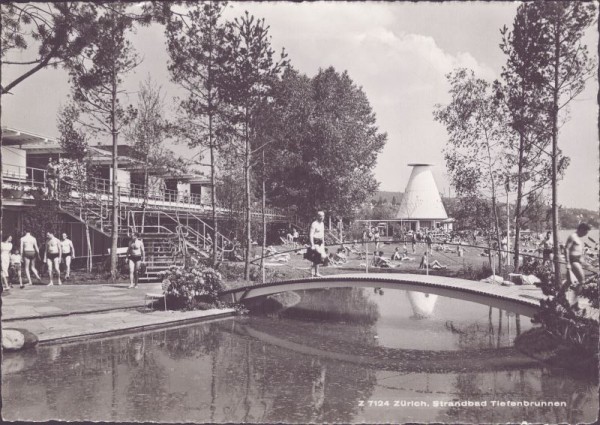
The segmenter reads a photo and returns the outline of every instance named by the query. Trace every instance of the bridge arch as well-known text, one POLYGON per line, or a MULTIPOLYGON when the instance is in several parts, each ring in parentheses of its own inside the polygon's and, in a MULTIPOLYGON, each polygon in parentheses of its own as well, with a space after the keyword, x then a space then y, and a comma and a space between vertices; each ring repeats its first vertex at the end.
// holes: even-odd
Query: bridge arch
POLYGON ((539 309, 539 299, 528 294, 519 286, 508 287, 481 282, 441 276, 393 273, 374 273, 370 274, 344 274, 273 282, 243 287, 224 291, 221 295, 222 301, 239 302, 250 299, 289 291, 317 289, 354 287, 398 289, 421 292, 478 303, 509 311, 529 317, 533 316, 539 309))

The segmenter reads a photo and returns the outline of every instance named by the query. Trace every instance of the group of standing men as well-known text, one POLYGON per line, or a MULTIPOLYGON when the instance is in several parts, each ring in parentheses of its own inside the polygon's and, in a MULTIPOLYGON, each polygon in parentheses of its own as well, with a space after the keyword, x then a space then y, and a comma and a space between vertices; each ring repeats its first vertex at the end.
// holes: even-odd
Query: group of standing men
POLYGON ((60 270, 60 264, 64 263, 66 267, 65 276, 65 280, 70 279, 71 265, 71 261, 75 256, 75 250, 72 242, 64 232, 60 240, 54 236, 53 232, 49 231, 46 234, 46 243, 42 255, 36 238, 27 229, 20 240, 19 248, 12 246, 12 236, 8 236, 2 243, 2 277, 5 282, 5 289, 9 289, 10 285, 8 281, 8 270, 11 266, 15 271, 18 277, 21 289, 25 286, 22 281, 21 272, 21 267, 24 263, 26 276, 29 285, 32 285, 31 272, 41 283, 41 279, 35 264, 36 259, 42 260, 47 266, 50 279, 48 286, 54 285, 54 272, 56 272, 57 280, 57 285, 62 285, 60 270))

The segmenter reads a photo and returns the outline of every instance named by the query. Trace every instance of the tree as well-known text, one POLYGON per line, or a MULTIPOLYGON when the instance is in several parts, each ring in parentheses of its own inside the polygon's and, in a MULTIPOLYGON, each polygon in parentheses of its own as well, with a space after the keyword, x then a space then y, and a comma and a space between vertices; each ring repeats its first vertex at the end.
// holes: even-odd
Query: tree
MULTIPOLYGON (((491 84, 482 79, 476 78, 474 72, 464 69, 458 69, 447 76, 451 86, 450 91, 452 99, 447 106, 436 105, 434 112, 434 119, 445 125, 449 136, 448 145, 445 151, 445 158, 452 184, 458 196, 465 197, 489 196, 491 200, 491 221, 487 227, 493 229, 498 247, 501 246, 497 199, 501 185, 504 183, 508 168, 507 153, 507 143, 511 135, 506 124, 505 111, 498 102, 491 84)), ((502 257, 499 252, 499 265, 502 257)))
POLYGON ((149 75, 145 82, 141 83, 138 94, 138 102, 136 115, 129 124, 125 134, 131 144, 133 158, 141 162, 144 172, 144 198, 142 206, 142 218, 141 225, 144 229, 145 219, 145 212, 151 187, 150 176, 150 171, 180 173, 185 170, 185 165, 181 159, 175 159, 172 151, 165 148, 164 143, 168 136, 171 126, 164 117, 164 98, 161 92, 162 88, 152 81, 149 75))
POLYGON ((92 249, 89 224, 85 218, 85 212, 89 207, 91 192, 92 177, 94 170, 87 134, 77 127, 76 123, 79 118, 79 110, 72 102, 59 110, 57 121, 57 126, 60 134, 59 142, 66 154, 59 162, 59 174, 64 182, 68 185, 66 190, 74 190, 78 195, 76 199, 79 209, 79 216, 84 226, 85 230, 87 249, 87 259, 86 263, 88 272, 92 271, 92 249))
POLYGON ((250 250, 252 243, 251 226, 252 222, 251 209, 251 171, 255 163, 255 155, 264 148, 263 141, 258 138, 257 127, 260 107, 267 101, 272 94, 274 84, 282 71, 287 65, 286 56, 283 50, 279 59, 275 60, 268 33, 269 27, 265 25, 264 19, 256 19, 247 12, 243 16, 228 23, 225 35, 230 61, 223 76, 223 88, 222 93, 224 100, 234 107, 234 111, 230 118, 234 124, 238 127, 242 148, 245 196, 245 221, 246 225, 245 246, 245 265, 244 272, 245 280, 249 279, 250 250))
POLYGON ((220 96, 220 88, 223 82, 220 76, 224 74, 224 67, 231 63, 230 50, 226 49, 225 34, 225 26, 221 21, 226 2, 210 2, 195 3, 184 14, 172 12, 166 27, 167 43, 170 60, 169 69, 173 80, 186 90, 187 97, 179 102, 182 115, 180 127, 191 148, 201 146, 209 149, 211 174, 211 200, 214 234, 213 264, 217 263, 218 249, 217 245, 218 239, 216 165, 217 153, 231 136, 231 125, 225 115, 227 107, 220 96))
POLYGON ((584 32, 597 18, 595 3, 548 1, 538 1, 527 5, 520 6, 518 13, 526 14, 537 22, 536 28, 540 31, 539 41, 540 47, 545 53, 536 58, 535 66, 540 70, 537 84, 551 99, 548 104, 549 128, 552 143, 551 156, 552 170, 551 174, 552 192, 552 220, 554 251, 554 278, 556 282, 561 282, 558 230, 559 226, 558 209, 558 184, 560 165, 560 150, 558 145, 560 120, 564 119, 569 102, 583 91, 587 79, 592 77, 595 69, 595 63, 589 57, 587 46, 581 43, 584 32))
POLYGON ((96 11, 96 5, 92 3, 73 2, 23 3, 11 2, 0 5, 0 12, 2 25, 0 57, 4 71, 6 66, 15 66, 25 70, 11 81, 0 88, 1 95, 10 93, 13 88, 35 73, 49 66, 55 67, 64 61, 80 54, 87 44, 89 31, 93 28, 96 11), (13 53, 18 52, 31 51, 32 44, 37 47, 37 55, 23 60, 15 60, 11 58, 13 53))
POLYGON ((123 105, 121 98, 124 93, 122 78, 139 64, 138 58, 126 35, 133 30, 134 19, 124 13, 126 5, 118 3, 98 17, 95 32, 89 35, 92 40, 84 51, 82 56, 68 61, 68 66, 72 88, 72 96, 83 116, 78 122, 93 132, 110 135, 112 139, 112 215, 111 238, 111 277, 114 282, 117 277, 117 253, 119 230, 118 212, 119 192, 117 177, 118 161, 118 136, 120 132, 135 115, 133 107, 123 105))
MULTIPOLYGON (((506 27, 500 29, 503 37, 500 47, 507 57, 507 62, 503 69, 502 76, 505 82, 504 86, 498 85, 498 96, 506 103, 511 119, 510 126, 517 133, 517 138, 510 138, 511 148, 517 154, 511 153, 512 163, 516 164, 511 180, 516 183, 515 228, 514 263, 516 271, 519 267, 521 222, 524 214, 523 202, 534 191, 549 183, 551 179, 551 154, 547 151, 550 143, 549 118, 546 107, 551 99, 547 90, 541 89, 539 84, 543 79, 541 74, 544 70, 538 66, 546 53, 542 42, 543 32, 538 10, 525 3, 519 9, 515 18, 512 31, 508 31, 506 27)), ((568 158, 561 156, 558 162, 558 173, 562 174, 568 164, 568 158)))
POLYGON ((372 174, 377 156, 385 144, 387 135, 378 131, 375 115, 363 90, 354 83, 347 72, 340 73, 331 67, 320 71, 315 77, 309 78, 292 69, 284 73, 276 88, 274 96, 274 106, 270 114, 277 117, 271 131, 277 141, 267 153, 271 165, 267 179, 269 199, 276 205, 283 207, 292 205, 297 207, 300 218, 307 222, 318 209, 325 209, 332 217, 351 218, 357 211, 357 207, 366 202, 379 186, 372 174))

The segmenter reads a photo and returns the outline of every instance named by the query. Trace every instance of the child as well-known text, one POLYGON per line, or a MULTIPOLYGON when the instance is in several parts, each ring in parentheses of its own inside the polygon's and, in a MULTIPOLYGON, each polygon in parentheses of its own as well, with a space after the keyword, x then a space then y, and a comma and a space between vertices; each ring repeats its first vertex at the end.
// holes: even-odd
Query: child
POLYGON ((10 266, 13 272, 18 276, 20 287, 22 289, 24 288, 21 271, 22 267, 22 257, 18 248, 14 248, 10 256, 10 266))
POLYGON ((396 247, 391 259, 394 260, 400 260, 401 258, 400 254, 399 249, 400 248, 396 247))

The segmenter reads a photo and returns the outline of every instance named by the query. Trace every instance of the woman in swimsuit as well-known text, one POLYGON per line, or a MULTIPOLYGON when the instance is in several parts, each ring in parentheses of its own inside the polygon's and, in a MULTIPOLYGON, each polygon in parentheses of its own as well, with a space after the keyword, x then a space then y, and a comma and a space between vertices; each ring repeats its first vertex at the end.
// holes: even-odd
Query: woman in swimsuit
POLYGON ((145 254, 143 242, 138 238, 138 234, 134 233, 130 242, 129 243, 128 250, 127 254, 129 262, 130 278, 130 284, 129 288, 137 288, 139 276, 139 269, 141 262, 143 262, 145 258, 145 254))

